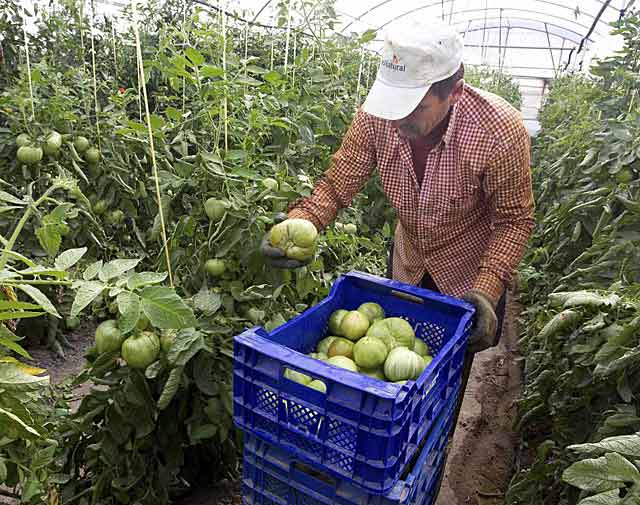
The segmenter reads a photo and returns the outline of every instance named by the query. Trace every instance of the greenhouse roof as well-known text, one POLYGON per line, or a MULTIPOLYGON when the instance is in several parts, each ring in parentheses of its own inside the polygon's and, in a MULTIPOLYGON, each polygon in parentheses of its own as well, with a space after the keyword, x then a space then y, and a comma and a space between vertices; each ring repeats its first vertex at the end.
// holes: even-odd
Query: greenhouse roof
MULTIPOLYGON (((385 28, 411 16, 437 17, 455 25, 465 40, 465 63, 472 65, 483 65, 502 70, 516 78, 520 85, 524 100, 522 112, 532 131, 536 130, 535 119, 549 79, 566 70, 587 70, 593 58, 609 54, 620 46, 619 38, 612 35, 610 23, 616 21, 630 9, 635 0, 574 0, 570 2, 558 0, 457 0, 336 0, 335 7, 338 18, 337 31, 345 34, 360 33, 372 29, 378 32, 372 48, 379 47, 385 28)), ((235 0, 227 7, 251 10, 257 21, 267 24, 272 23, 277 0, 235 0)))
MULTIPOLYGON (((510 0, 335 0, 336 31, 343 34, 361 34, 368 30, 376 30, 376 38, 369 47, 374 50, 379 49, 386 28, 407 18, 419 16, 440 18, 455 26, 465 39, 465 64, 499 69, 512 76, 519 82, 523 98, 522 112, 533 132, 536 128, 535 119, 549 81, 563 71, 587 71, 593 58, 610 54, 621 46, 620 37, 611 34, 611 24, 630 10, 636 0, 521 0, 517 2, 510 0)), ((270 26, 274 25, 279 4, 288 2, 296 8, 301 4, 305 7, 297 10, 307 13, 333 2, 325 0, 309 1, 283 0, 196 0, 200 4, 237 13, 240 18, 270 26)), ((105 7, 122 7, 129 4, 129 0, 97 0, 105 7)))

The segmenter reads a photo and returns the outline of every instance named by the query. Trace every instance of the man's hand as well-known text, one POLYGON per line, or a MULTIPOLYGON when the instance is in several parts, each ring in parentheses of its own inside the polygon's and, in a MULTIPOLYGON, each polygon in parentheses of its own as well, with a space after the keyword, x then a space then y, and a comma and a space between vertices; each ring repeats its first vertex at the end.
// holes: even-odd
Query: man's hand
POLYGON ((470 337, 468 347, 469 352, 476 353, 497 345, 497 318, 494 305, 487 296, 477 290, 471 289, 464 294, 463 299, 476 307, 475 324, 470 337))
MULTIPOLYGON (((261 242, 260 249, 261 252, 274 268, 289 269, 294 269, 302 267, 309 263, 309 261, 305 262, 288 258, 282 249, 272 246, 269 239, 270 231, 267 231, 263 237, 261 242)), ((278 213, 274 218, 275 224, 285 221, 288 218, 286 214, 282 213, 278 213)))

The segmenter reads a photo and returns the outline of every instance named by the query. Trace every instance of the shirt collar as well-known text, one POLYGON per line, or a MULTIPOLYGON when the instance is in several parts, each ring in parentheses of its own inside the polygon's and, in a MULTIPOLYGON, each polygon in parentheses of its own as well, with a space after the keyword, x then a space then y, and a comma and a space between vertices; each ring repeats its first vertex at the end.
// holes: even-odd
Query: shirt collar
POLYGON ((448 125, 444 135, 442 141, 446 146, 452 140, 453 134, 455 130, 456 123, 459 107, 459 103, 452 106, 448 125))
POLYGON ((442 141, 446 145, 451 141, 456 128, 456 124, 459 119, 461 104, 465 98, 467 85, 465 84, 462 97, 452 108, 448 126, 442 141))

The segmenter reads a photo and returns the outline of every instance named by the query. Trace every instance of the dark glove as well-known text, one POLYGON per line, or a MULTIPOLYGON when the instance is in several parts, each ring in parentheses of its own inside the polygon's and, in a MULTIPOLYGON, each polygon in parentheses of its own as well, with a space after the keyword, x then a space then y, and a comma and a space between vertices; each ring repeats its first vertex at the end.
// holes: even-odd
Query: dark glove
MULTIPOLYGON (((283 250, 279 248, 271 246, 269 239, 269 230, 263 237, 261 242, 260 249, 261 253, 265 256, 272 266, 276 268, 287 269, 294 269, 302 267, 309 263, 309 261, 303 262, 286 257, 286 256, 283 250)), ((277 224, 287 219, 287 215, 283 213, 279 213, 274 217, 274 222, 277 224)))
POLYGON ((468 348, 469 352, 476 353, 497 345, 497 318, 494 305, 487 296, 475 289, 471 289, 464 294, 463 299, 468 302, 474 305, 476 309, 475 322, 469 341, 468 348))

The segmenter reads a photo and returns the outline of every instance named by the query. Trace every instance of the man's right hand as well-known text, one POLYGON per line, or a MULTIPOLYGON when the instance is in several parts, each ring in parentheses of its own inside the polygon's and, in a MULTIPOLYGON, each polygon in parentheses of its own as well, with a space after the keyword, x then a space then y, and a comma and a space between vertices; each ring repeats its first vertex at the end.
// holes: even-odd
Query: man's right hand
MULTIPOLYGON (((270 231, 267 231, 261 240, 260 250, 263 255, 274 268, 289 269, 296 269, 306 265, 309 261, 304 262, 288 258, 282 249, 272 246, 269 239, 270 231)), ((288 218, 286 214, 282 213, 278 213, 274 219, 275 224, 285 221, 288 218)))

